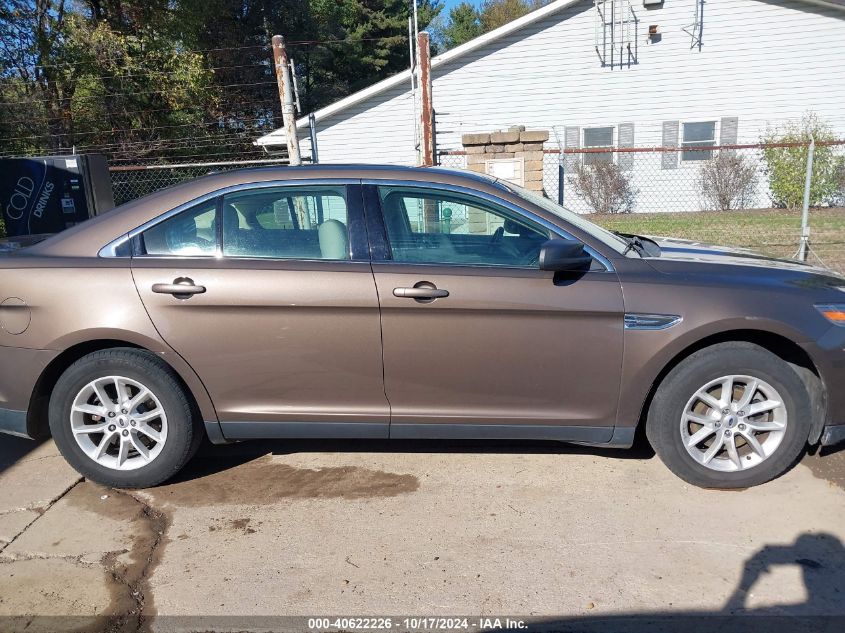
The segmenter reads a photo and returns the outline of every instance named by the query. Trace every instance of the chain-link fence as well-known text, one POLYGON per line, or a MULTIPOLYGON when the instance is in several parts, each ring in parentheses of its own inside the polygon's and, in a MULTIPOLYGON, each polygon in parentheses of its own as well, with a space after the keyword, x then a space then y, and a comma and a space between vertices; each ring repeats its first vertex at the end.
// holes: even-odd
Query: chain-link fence
MULTIPOLYGON (((594 222, 622 232, 667 236, 750 248, 783 257, 796 257, 802 240, 802 209, 810 149, 806 142, 761 146, 738 145, 700 148, 613 148, 565 150, 545 149, 543 165, 543 193, 577 213, 590 214, 594 222)), ((815 145, 809 201, 817 207, 810 209, 807 259, 845 273, 845 142, 828 142, 815 145)), ((467 156, 461 151, 440 153, 441 166, 465 168, 467 156)))
MULTIPOLYGON (((727 146, 691 149, 677 148, 610 148, 569 150, 545 149, 543 165, 543 192, 577 213, 590 214, 596 223, 621 232, 672 236, 686 239, 751 248, 782 257, 796 257, 802 240, 802 205, 809 149, 806 144, 784 144, 776 146, 727 146)), ((815 149, 810 194, 810 203, 820 205, 809 212, 808 259, 845 273, 845 142, 819 144, 815 149)), ((111 167, 111 177, 117 205, 183 181, 214 172, 280 161, 256 161, 163 166, 111 167)), ((439 165, 464 169, 467 156, 461 151, 439 153, 439 165)))
POLYGON ((164 188, 211 173, 263 165, 286 164, 286 161, 261 160, 263 161, 249 161, 206 163, 194 163, 168 166, 164 165, 124 166, 110 168, 111 181, 115 200, 117 205, 139 198, 164 188))

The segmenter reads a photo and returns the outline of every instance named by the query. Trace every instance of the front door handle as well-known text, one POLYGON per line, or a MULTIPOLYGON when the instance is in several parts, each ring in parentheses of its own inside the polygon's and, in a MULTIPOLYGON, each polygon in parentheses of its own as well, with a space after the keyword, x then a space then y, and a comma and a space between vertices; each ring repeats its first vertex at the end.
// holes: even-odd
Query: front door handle
POLYGON ((427 299, 431 300, 439 298, 444 298, 449 296, 449 291, 447 290, 423 286, 421 287, 402 288, 404 287, 394 288, 393 293, 395 297, 402 298, 427 299))
POLYGON ((170 294, 178 298, 187 298, 196 294, 201 294, 206 292, 206 288, 200 285, 196 285, 192 279, 183 277, 175 279, 172 283, 157 283, 152 285, 152 292, 160 294, 170 294))

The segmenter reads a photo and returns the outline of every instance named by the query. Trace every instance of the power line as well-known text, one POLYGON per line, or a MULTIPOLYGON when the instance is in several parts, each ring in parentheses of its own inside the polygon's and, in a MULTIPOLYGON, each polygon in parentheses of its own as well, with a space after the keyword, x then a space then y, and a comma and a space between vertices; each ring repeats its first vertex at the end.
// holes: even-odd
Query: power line
MULTIPOLYGON (((144 140, 108 143, 95 143, 87 145, 73 144, 77 150, 93 150, 111 153, 126 153, 130 151, 138 152, 218 146, 224 143, 236 143, 250 140, 253 136, 247 132, 242 133, 196 138, 165 139, 159 140, 144 140), (140 148, 134 150, 130 148, 140 148)), ((43 151, 49 153, 49 149, 43 151)))
MULTIPOLYGON (((179 108, 165 108, 145 109, 125 111, 118 111, 111 113, 115 116, 127 116, 137 114, 148 114, 162 112, 169 112, 174 113, 196 111, 206 111, 206 106, 199 105, 179 108)), ((245 110, 251 107, 256 107, 268 104, 278 108, 278 99, 269 99, 260 101, 252 101, 241 104, 235 103, 230 105, 235 110, 245 110)), ((4 120, 7 123, 32 123, 32 117, 28 117, 4 120)), ((47 121, 51 117, 44 117, 47 121)), ((46 114, 43 110, 40 114, 46 114)), ((228 116, 236 116, 234 115, 225 115, 228 116)))
POLYGON ((406 41, 408 38, 407 34, 399 34, 401 35, 374 37, 372 38, 349 38, 322 40, 311 40, 285 41, 286 45, 326 45, 350 43, 370 42, 392 40, 399 40, 406 41))
MULTIPOLYGON (((74 137, 96 135, 104 135, 131 132, 150 131, 165 129, 172 129, 201 126, 205 127, 218 125, 222 130, 226 130, 233 129, 227 127, 220 121, 211 121, 209 122, 194 122, 181 124, 147 127, 139 127, 92 131, 84 132, 77 132, 51 133, 47 130, 42 134, 38 134, 16 137, 11 137, 2 139, 8 141, 32 139, 37 139, 47 137, 55 137, 72 136, 74 137)), ((239 122, 266 120, 272 121, 282 118, 278 115, 269 115, 265 116, 237 118, 239 122)))
MULTIPOLYGON (((342 38, 322 40, 295 40, 287 41, 287 45, 326 45, 350 43, 371 42, 391 40, 407 40, 407 34, 396 34, 398 35, 363 38, 342 38)), ((185 55, 215 52, 229 52, 234 51, 264 49, 270 51, 272 47, 268 44, 257 44, 244 46, 197 49, 189 49, 166 51, 159 51, 160 55, 185 55)), ((74 67, 81 65, 91 65, 91 61, 79 61, 77 62, 64 62, 52 64, 33 64, 26 67, 35 69, 60 68, 74 67)), ((128 54, 119 58, 115 57, 104 57, 104 61, 119 61, 133 56, 128 54)))
MULTIPOLYGON (((141 95, 162 94, 170 93, 170 89, 161 89, 163 90, 110 93, 99 95, 86 95, 64 99, 59 100, 86 100, 103 99, 113 97, 124 97, 141 95)), ((194 89, 194 91, 206 91, 218 89, 227 89, 241 87, 276 84, 276 80, 270 81, 204 86, 194 89)), ((0 105, 31 105, 35 103, 54 101, 49 98, 17 101, 0 102, 0 105)))
POLYGON ((211 146, 219 146, 224 143, 239 144, 246 142, 251 142, 255 134, 267 133, 265 130, 256 130, 216 135, 208 135, 200 137, 184 137, 172 139, 152 139, 117 141, 109 143, 68 144, 61 148, 43 149, 30 152, 30 155, 51 155, 57 152, 68 151, 72 148, 78 150, 96 151, 113 154, 118 154, 132 152, 159 151, 211 146))
MULTIPOLYGON (((235 51, 253 49, 265 49, 270 50, 269 44, 260 44, 256 45, 252 45, 232 47, 224 47, 201 49, 190 49, 166 51, 159 52, 165 55, 169 54, 174 55, 185 55, 201 53, 229 51, 235 51)), ((83 65, 91 65, 91 61, 80 61, 78 62, 64 62, 52 64, 37 64, 29 65, 28 68, 38 68, 42 69, 51 68, 65 68, 83 65)), ((109 61, 117 61, 133 56, 128 54, 120 58, 114 57, 106 57, 102 60, 109 61)))
POLYGON ((264 153, 259 150, 256 152, 251 151, 235 153, 231 152, 211 153, 189 154, 181 154, 172 156, 149 159, 141 158, 118 158, 108 162, 136 162, 144 160, 182 160, 188 158, 203 158, 227 156, 236 160, 240 157, 247 156, 252 154, 265 155, 264 153))
MULTIPOLYGON (((179 70, 169 71, 162 70, 156 71, 107 75, 84 74, 74 78, 78 81, 82 79, 98 79, 102 80, 113 79, 130 79, 146 77, 155 77, 172 75, 185 74, 186 70, 179 70)), ((244 64, 224 66, 201 67, 199 70, 213 72, 232 69, 256 68, 267 69, 272 69, 272 65, 269 59, 264 61, 248 64, 244 64)))

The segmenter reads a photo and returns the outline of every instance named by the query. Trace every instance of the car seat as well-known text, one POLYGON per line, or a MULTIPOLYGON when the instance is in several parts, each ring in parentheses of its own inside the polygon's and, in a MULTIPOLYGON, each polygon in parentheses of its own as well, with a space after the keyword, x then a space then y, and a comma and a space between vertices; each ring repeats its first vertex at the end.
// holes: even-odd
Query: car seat
POLYGON ((319 225, 318 230, 318 239, 322 259, 341 260, 349 259, 349 244, 347 228, 340 220, 330 219, 319 225))

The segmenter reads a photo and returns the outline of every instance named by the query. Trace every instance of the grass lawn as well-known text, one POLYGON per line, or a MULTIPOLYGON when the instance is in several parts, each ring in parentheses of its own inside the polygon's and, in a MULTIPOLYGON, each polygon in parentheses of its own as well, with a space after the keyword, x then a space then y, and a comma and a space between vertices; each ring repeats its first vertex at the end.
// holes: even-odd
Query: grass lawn
MULTIPOLYGON (((766 253, 783 257, 791 257, 796 253, 799 244, 801 219, 800 212, 793 212, 781 209, 762 209, 738 211, 602 215, 591 215, 589 219, 606 228, 623 232, 662 236, 669 236, 719 244, 747 247, 766 253)), ((845 274, 845 208, 827 208, 810 210, 810 240, 812 252, 810 259, 813 263, 822 263, 845 274)))

